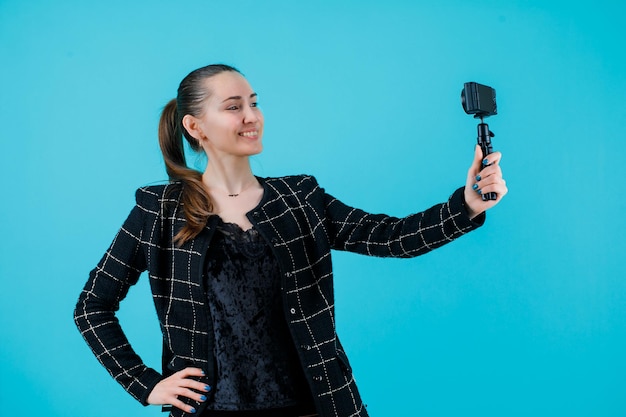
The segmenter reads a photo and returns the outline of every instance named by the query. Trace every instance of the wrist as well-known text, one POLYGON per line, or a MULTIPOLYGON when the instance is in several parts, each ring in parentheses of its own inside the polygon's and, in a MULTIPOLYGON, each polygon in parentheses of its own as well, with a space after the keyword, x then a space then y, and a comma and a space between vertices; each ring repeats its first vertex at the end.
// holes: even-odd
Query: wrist
POLYGON ((470 205, 467 203, 465 199, 464 199, 463 203, 463 207, 464 207, 467 214, 470 220, 472 220, 478 216, 483 212, 481 211, 477 211, 472 209, 470 205))

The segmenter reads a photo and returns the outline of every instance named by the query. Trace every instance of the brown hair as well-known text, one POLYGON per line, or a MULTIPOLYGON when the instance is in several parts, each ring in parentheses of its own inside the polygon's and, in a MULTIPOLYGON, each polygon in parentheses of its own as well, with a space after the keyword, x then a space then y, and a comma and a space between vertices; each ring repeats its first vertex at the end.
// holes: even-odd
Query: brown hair
POLYGON ((174 239, 176 244, 181 245, 198 235, 204 227, 212 209, 212 203, 202 181, 202 173, 187 166, 182 137, 186 138, 192 150, 198 152, 202 150, 199 141, 188 133, 182 124, 183 117, 188 114, 200 118, 203 104, 210 95, 205 82, 209 78, 223 72, 232 72, 241 73, 236 68, 221 64, 213 64, 194 70, 182 80, 178 89, 177 98, 169 101, 164 108, 161 115, 158 132, 159 142, 170 181, 180 181, 182 185, 182 194, 181 198, 186 224, 177 234, 174 239))

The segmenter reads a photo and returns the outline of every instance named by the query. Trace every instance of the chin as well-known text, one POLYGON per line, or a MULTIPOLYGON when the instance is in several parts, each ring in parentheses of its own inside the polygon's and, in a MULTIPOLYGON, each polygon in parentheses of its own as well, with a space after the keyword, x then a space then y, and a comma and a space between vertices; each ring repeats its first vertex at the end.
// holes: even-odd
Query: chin
POLYGON ((255 147, 255 149, 249 149, 241 153, 239 156, 252 156, 257 155, 261 153, 263 149, 262 146, 258 146, 260 147, 255 147))
POLYGON ((250 153, 250 155, 255 155, 259 154, 263 151, 263 147, 261 143, 259 143, 250 153))

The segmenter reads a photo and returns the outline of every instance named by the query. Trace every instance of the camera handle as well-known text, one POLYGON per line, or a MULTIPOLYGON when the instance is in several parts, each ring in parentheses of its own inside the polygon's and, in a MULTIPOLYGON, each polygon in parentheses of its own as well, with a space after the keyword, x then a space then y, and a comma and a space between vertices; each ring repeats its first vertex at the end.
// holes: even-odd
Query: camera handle
MULTIPOLYGON (((489 130, 489 126, 485 123, 483 123, 483 119, 481 117, 481 123, 477 125, 478 135, 478 139, 477 137, 478 145, 481 147, 483 155, 483 160, 487 155, 492 154, 493 150, 491 142, 491 138, 495 136, 494 133, 489 130)), ((482 194, 482 201, 497 200, 497 193, 493 192, 482 194)), ((484 165, 483 163, 482 168, 492 164, 484 165)))

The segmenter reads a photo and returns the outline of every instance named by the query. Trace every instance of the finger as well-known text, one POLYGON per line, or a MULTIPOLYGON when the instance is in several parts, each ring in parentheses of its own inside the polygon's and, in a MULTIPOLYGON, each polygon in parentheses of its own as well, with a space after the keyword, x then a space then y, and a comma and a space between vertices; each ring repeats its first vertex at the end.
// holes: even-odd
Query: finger
POLYGON ((471 168, 470 166, 471 175, 476 175, 482 168, 482 161, 483 159, 482 150, 479 145, 476 145, 475 148, 474 158, 471 168))
POLYGON ((501 172, 497 166, 495 169, 489 171, 485 170, 481 171, 481 173, 477 175, 476 179, 477 181, 472 185, 472 189, 479 194, 486 193, 492 191, 492 187, 496 187, 505 186, 506 182, 501 176, 501 172))
MULTIPOLYGON (((476 182, 479 188, 483 188, 490 185, 497 184, 504 184, 505 182, 504 178, 502 177, 501 173, 496 171, 495 173, 489 174, 484 177, 481 177, 479 181, 476 182)), ((484 174, 484 173, 480 172, 482 173, 478 175, 484 174)))
POLYGON ((187 398, 199 402, 203 402, 207 400, 206 393, 197 392, 181 386, 173 385, 174 386, 161 387, 159 392, 155 392, 149 397, 148 402, 151 404, 173 404, 177 400, 187 398))
POLYGON ((175 374, 181 378, 187 378, 191 376, 193 376, 200 377, 205 375, 204 371, 199 368, 190 367, 182 369, 175 374))
POLYGON ((189 405, 186 404, 177 398, 176 398, 170 402, 171 405, 188 413, 195 414, 196 410, 193 406, 189 405))
POLYGON ((499 198, 505 195, 508 191, 508 189, 504 180, 500 180, 495 182, 487 184, 482 187, 481 187, 479 191, 484 194, 492 192, 494 192, 497 194, 499 198))
POLYGON ((212 387, 209 385, 202 382, 190 380, 186 380, 188 381, 188 383, 187 387, 196 391, 201 392, 207 393, 211 391, 212 387))
POLYGON ((202 382, 191 379, 186 378, 184 379, 180 379, 177 385, 181 387, 192 389, 201 392, 207 392, 211 391, 212 387, 202 382))
POLYGON ((212 387, 203 382, 190 378, 188 377, 201 377, 205 375, 204 370, 197 368, 186 368, 174 374, 179 378, 178 386, 189 388, 193 389, 200 392, 211 392, 212 387))
POLYGON ((492 164, 496 165, 499 164, 500 160, 501 160, 502 156, 501 152, 493 152, 485 157, 482 162, 485 166, 492 164))
POLYGON ((502 177, 502 171, 499 165, 493 164, 491 165, 486 167, 477 174, 475 178, 477 182, 491 177, 498 178, 498 177, 502 177))
POLYGON ((175 394, 178 398, 183 397, 188 398, 194 400, 198 402, 203 402, 207 400, 207 398, 205 394, 194 391, 186 388, 180 387, 174 391, 175 394))

